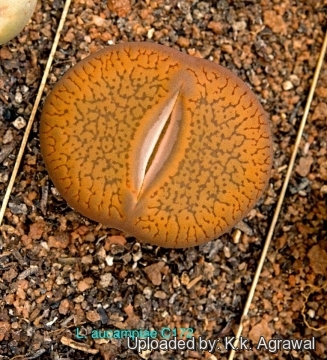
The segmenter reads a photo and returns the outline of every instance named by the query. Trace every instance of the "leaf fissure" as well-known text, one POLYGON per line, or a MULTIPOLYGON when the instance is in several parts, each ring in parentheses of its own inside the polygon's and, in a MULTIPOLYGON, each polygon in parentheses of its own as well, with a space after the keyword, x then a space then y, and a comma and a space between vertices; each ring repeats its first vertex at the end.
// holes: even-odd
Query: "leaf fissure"
POLYGON ((171 154, 175 143, 177 139, 182 110, 178 100, 179 92, 178 90, 168 101, 166 105, 155 120, 145 136, 139 155, 140 156, 137 171, 137 181, 138 199, 155 179, 156 176, 162 168, 171 154))

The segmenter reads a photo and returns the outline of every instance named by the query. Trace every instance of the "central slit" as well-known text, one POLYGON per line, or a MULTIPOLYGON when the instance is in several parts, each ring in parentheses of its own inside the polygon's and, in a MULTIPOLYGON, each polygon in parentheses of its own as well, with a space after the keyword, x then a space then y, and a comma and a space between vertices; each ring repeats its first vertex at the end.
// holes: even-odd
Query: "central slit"
POLYGON ((149 127, 146 133, 139 153, 139 157, 137 166, 136 183, 136 187, 138 195, 137 198, 139 198, 146 188, 151 184, 162 167, 167 160, 171 153, 174 145, 177 139, 179 126, 181 117, 181 103, 177 101, 179 92, 176 92, 174 96, 170 98, 165 107, 161 111, 159 115, 155 120, 150 122, 154 125, 149 127))
POLYGON ((149 159, 148 160, 145 171, 145 175, 147 174, 154 160, 155 156, 158 152, 159 148, 159 146, 164 138, 167 131, 169 125, 171 121, 171 114, 170 114, 161 132, 152 152, 149 159))

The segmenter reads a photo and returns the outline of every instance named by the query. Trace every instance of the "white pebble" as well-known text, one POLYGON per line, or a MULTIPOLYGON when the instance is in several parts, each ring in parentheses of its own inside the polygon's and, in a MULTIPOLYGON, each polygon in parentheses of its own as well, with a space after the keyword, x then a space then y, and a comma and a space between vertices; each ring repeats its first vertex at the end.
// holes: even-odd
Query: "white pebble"
POLYGON ((27 94, 27 93, 29 90, 29 88, 25 85, 24 84, 21 88, 21 90, 23 94, 27 94))
POLYGON ((234 31, 241 31, 246 29, 247 25, 247 24, 243 19, 242 21, 235 22, 232 26, 234 31))
POLYGON ((21 102, 22 104, 23 98, 22 94, 21 92, 17 92, 15 95, 15 99, 16 103, 20 104, 21 102))
POLYGON ((143 289, 143 293, 147 299, 150 299, 152 295, 152 291, 150 287, 148 286, 147 286, 143 289))
POLYGON ((224 246, 223 251, 226 258, 230 258, 231 257, 231 253, 229 248, 226 246, 224 246))
POLYGON ((109 255, 107 256, 106 256, 105 260, 108 266, 112 266, 113 264, 113 259, 115 259, 111 256, 109 255))
POLYGON ((152 39, 153 35, 155 31, 155 30, 156 29, 153 28, 149 29, 147 33, 147 37, 148 39, 152 39))
POLYGON ((307 313, 310 318, 314 318, 315 316, 315 311, 313 309, 309 309, 307 313))
POLYGON ((298 86, 300 84, 300 80, 298 76, 294 74, 291 74, 289 78, 292 83, 294 86, 298 86))
POLYGON ((19 130, 24 128, 26 126, 26 122, 24 118, 20 116, 13 122, 14 127, 19 130))
POLYGON ((284 90, 287 91, 292 89, 293 87, 293 85, 291 81, 288 80, 286 81, 282 84, 284 90))

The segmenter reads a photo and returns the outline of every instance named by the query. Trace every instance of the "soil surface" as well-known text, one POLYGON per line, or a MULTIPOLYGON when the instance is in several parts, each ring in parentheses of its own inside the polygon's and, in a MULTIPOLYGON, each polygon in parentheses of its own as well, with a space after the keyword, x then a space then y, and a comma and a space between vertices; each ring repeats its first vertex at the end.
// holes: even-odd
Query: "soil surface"
MULTIPOLYGON (((182 359, 227 359, 230 349, 223 341, 235 335, 282 185, 323 40, 326 21, 327 2, 323 0, 305 0, 183 1, 75 0, 71 4, 40 107, 30 135, 21 167, 12 192, 0 233, 0 359, 182 359), (72 66, 90 54, 106 46, 127 41, 151 41, 172 47, 191 55, 205 58, 229 68, 251 87, 268 113, 274 138, 274 163, 269 187, 258 204, 238 226, 220 238, 199 247, 175 250, 165 249, 140 243, 135 239, 116 230, 106 228, 85 218, 69 207, 51 183, 40 153, 38 130, 43 101, 57 80, 72 66), (220 340, 219 348, 211 352, 197 349, 137 351, 128 348, 123 332, 132 329, 153 330, 166 337, 220 340)), ((327 359, 327 131, 327 65, 324 64, 301 143, 300 150, 280 216, 243 332, 251 351, 244 348, 236 353, 235 359, 327 359), (314 350, 280 350, 275 353, 271 339, 304 339, 311 340, 315 342, 314 350), (261 336, 268 342, 265 349, 261 336)), ((0 202, 3 199, 52 44, 62 11, 63 0, 39 1, 31 21, 17 38, 0 47, 0 202)))

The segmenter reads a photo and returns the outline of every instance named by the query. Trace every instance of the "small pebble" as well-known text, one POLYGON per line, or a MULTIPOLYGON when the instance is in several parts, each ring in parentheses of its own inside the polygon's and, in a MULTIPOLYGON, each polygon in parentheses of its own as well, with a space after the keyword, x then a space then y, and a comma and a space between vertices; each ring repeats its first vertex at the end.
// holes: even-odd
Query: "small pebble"
POLYGON ((183 272, 181 278, 181 282, 183 285, 187 285, 190 281, 190 279, 187 273, 185 272, 183 272))
POLYGON ((300 80, 298 76, 294 74, 291 74, 289 78, 291 82, 294 86, 298 86, 300 84, 300 80))
POLYGON ((112 275, 111 273, 107 273, 105 274, 100 276, 100 285, 101 287, 107 289, 110 284, 112 279, 112 275))
POLYGON ((13 125, 15 128, 19 130, 22 129, 26 127, 26 123, 25 119, 21 116, 20 116, 14 120, 13 125))
POLYGON ((309 309, 307 313, 309 317, 313 319, 315 316, 315 311, 313 309, 309 309))
POLYGON ((155 30, 156 29, 153 28, 149 29, 147 33, 147 37, 148 39, 152 39, 152 38, 154 34, 155 30))
POLYGON ((150 350, 146 350, 142 351, 140 354, 139 352, 139 356, 143 359, 149 359, 150 356, 152 351, 150 350))
POLYGON ((7 144, 13 141, 13 134, 12 129, 8 129, 5 133, 3 139, 3 144, 7 144))
POLYGON ((28 94, 29 89, 30 88, 25 85, 24 84, 21 88, 22 93, 25 95, 27 92, 28 94))
POLYGON ((0 183, 5 183, 7 182, 9 177, 8 173, 0 173, 0 183))
POLYGON ((114 257, 110 255, 109 255, 107 256, 106 256, 105 260, 108 266, 112 266, 113 265, 113 261, 114 257))
POLYGON ((143 290, 143 292, 144 296, 148 299, 150 299, 152 295, 152 289, 148 286, 146 286, 143 290))
POLYGON ((177 3, 178 8, 179 8, 184 15, 188 14, 190 11, 190 4, 187 2, 185 1, 181 1, 177 3))
POLYGON ((309 174, 311 167, 314 162, 314 158, 311 156, 307 156, 305 157, 301 157, 299 160, 299 162, 295 169, 295 170, 300 176, 305 177, 309 174))
POLYGON ((283 82, 282 86, 285 91, 291 90, 294 86, 293 85, 291 81, 287 80, 288 81, 283 82))
POLYGON ((160 290, 159 290, 154 293, 154 297, 161 299, 166 299, 167 296, 165 292, 160 290))
POLYGON ((9 202, 9 205, 8 205, 13 214, 27 214, 28 210, 27 207, 24 203, 18 204, 14 204, 16 203, 9 202))
POLYGON ((226 258, 230 258, 231 254, 229 247, 225 246, 224 245, 223 251, 226 258))
POLYGON ((247 25, 245 21, 243 20, 241 21, 235 22, 232 26, 234 31, 241 31, 246 29, 247 25))
MULTIPOLYGON (((253 236, 253 229, 245 222, 244 221, 240 221, 235 227, 237 229, 249 236, 253 236)), ((255 212, 254 215, 255 217, 255 212)))
POLYGON ((19 92, 18 91, 15 95, 15 100, 18 104, 22 103, 23 99, 23 97, 21 93, 19 92))

